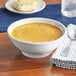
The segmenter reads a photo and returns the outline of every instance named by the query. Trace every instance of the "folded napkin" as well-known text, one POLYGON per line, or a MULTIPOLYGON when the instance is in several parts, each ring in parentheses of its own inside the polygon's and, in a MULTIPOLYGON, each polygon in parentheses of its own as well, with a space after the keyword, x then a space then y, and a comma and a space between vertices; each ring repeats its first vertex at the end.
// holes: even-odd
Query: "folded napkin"
POLYGON ((67 69, 76 69, 76 39, 74 37, 76 37, 76 26, 72 24, 70 26, 67 27, 69 28, 69 34, 72 39, 71 39, 66 35, 66 37, 64 38, 64 40, 61 42, 61 45, 57 49, 51 58, 53 64, 54 63, 57 67, 61 67, 61 68, 67 68, 67 69), (75 31, 75 33, 71 31, 75 31), (70 34, 70 33, 74 33, 74 34, 70 34), (75 36, 73 37, 73 36, 75 36), (70 27, 71 26, 71 27, 70 27))
POLYGON ((66 26, 67 25, 70 23, 76 24, 76 18, 70 18, 64 17, 61 13, 61 5, 59 4, 55 4, 53 5, 47 5, 45 9, 37 13, 28 15, 24 15, 13 13, 9 11, 4 8, 0 8, 0 32, 6 32, 7 29, 10 24, 15 21, 23 18, 34 17, 42 17, 54 19, 61 22, 62 23, 66 26))

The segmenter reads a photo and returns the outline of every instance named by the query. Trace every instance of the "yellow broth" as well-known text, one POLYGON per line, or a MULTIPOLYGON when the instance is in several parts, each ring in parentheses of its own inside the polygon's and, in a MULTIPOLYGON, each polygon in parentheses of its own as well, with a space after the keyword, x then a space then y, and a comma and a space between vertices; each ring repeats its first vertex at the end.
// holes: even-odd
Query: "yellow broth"
POLYGON ((19 40, 33 42, 46 42, 50 41, 55 40, 62 36, 62 31, 57 27, 53 25, 45 23, 27 23, 29 24, 24 24, 17 27, 12 31, 12 36, 17 39, 19 40))

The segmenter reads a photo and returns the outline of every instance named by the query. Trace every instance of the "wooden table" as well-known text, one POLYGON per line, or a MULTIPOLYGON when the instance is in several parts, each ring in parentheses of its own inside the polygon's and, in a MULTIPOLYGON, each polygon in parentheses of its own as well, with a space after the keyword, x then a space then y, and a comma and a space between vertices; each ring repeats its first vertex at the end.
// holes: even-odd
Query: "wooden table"
MULTIPOLYGON (((76 70, 74 70, 62 69, 57 67, 51 63, 50 58, 51 55, 45 58, 38 59, 34 59, 26 57, 21 54, 20 50, 17 49, 11 42, 8 37, 6 32, 4 33, 0 33, 0 76, 76 76, 76 70)), ((60 3, 60 0, 46 0, 44 1, 48 4, 55 4, 60 3)), ((0 0, 0 7, 4 7, 4 5, 7 0, 0 0)))

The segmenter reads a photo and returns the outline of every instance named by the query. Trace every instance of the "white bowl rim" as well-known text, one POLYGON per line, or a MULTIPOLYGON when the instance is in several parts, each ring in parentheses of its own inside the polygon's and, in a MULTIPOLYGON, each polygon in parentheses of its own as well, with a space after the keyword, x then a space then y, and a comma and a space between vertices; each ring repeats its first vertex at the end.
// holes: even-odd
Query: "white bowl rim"
POLYGON ((7 34, 13 39, 17 41, 22 43, 33 44, 37 45, 44 44, 48 44, 59 40, 64 37, 64 36, 66 33, 66 27, 60 22, 56 20, 48 18, 40 17, 32 17, 30 18, 26 18, 20 19, 16 21, 15 21, 9 25, 9 27, 7 29, 7 34), (36 19, 34 18, 40 19, 44 19, 51 20, 61 25, 62 25, 63 29, 64 27, 64 31, 63 35, 55 40, 51 41, 43 42, 35 42, 25 41, 19 40, 14 37, 11 35, 10 34, 8 31, 10 26, 14 23, 22 20, 31 19, 36 19))
POLYGON ((5 5, 5 8, 10 11, 15 13, 22 14, 31 14, 36 13, 41 11, 46 7, 46 3, 42 0, 43 6, 41 8, 34 11, 28 12, 21 12, 14 9, 10 7, 8 7, 9 2, 13 1, 12 0, 8 0, 5 5))

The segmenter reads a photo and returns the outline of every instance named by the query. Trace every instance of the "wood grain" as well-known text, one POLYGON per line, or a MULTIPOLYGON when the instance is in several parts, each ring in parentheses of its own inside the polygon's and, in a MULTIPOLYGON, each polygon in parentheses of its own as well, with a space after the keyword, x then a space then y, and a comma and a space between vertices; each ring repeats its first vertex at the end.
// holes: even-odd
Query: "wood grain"
MULTIPOLYGON (((61 2, 61 0, 43 0, 47 3, 45 4, 57 4, 61 2)), ((7 0, 0 0, 0 8, 2 7, 6 7, 5 6, 6 1, 9 1, 7 0)))
MULTIPOLYGON (((34 59, 26 57, 21 54, 20 50, 17 49, 11 42, 7 35, 7 33, 0 33, 0 76, 76 76, 76 70, 71 70, 59 68, 52 64, 50 60, 51 55, 47 57, 39 59, 34 59)), ((60 3, 60 0, 46 0, 44 1, 48 4, 55 4, 60 3)), ((4 5, 7 0, 0 0, 0 7, 4 7, 4 5)))

